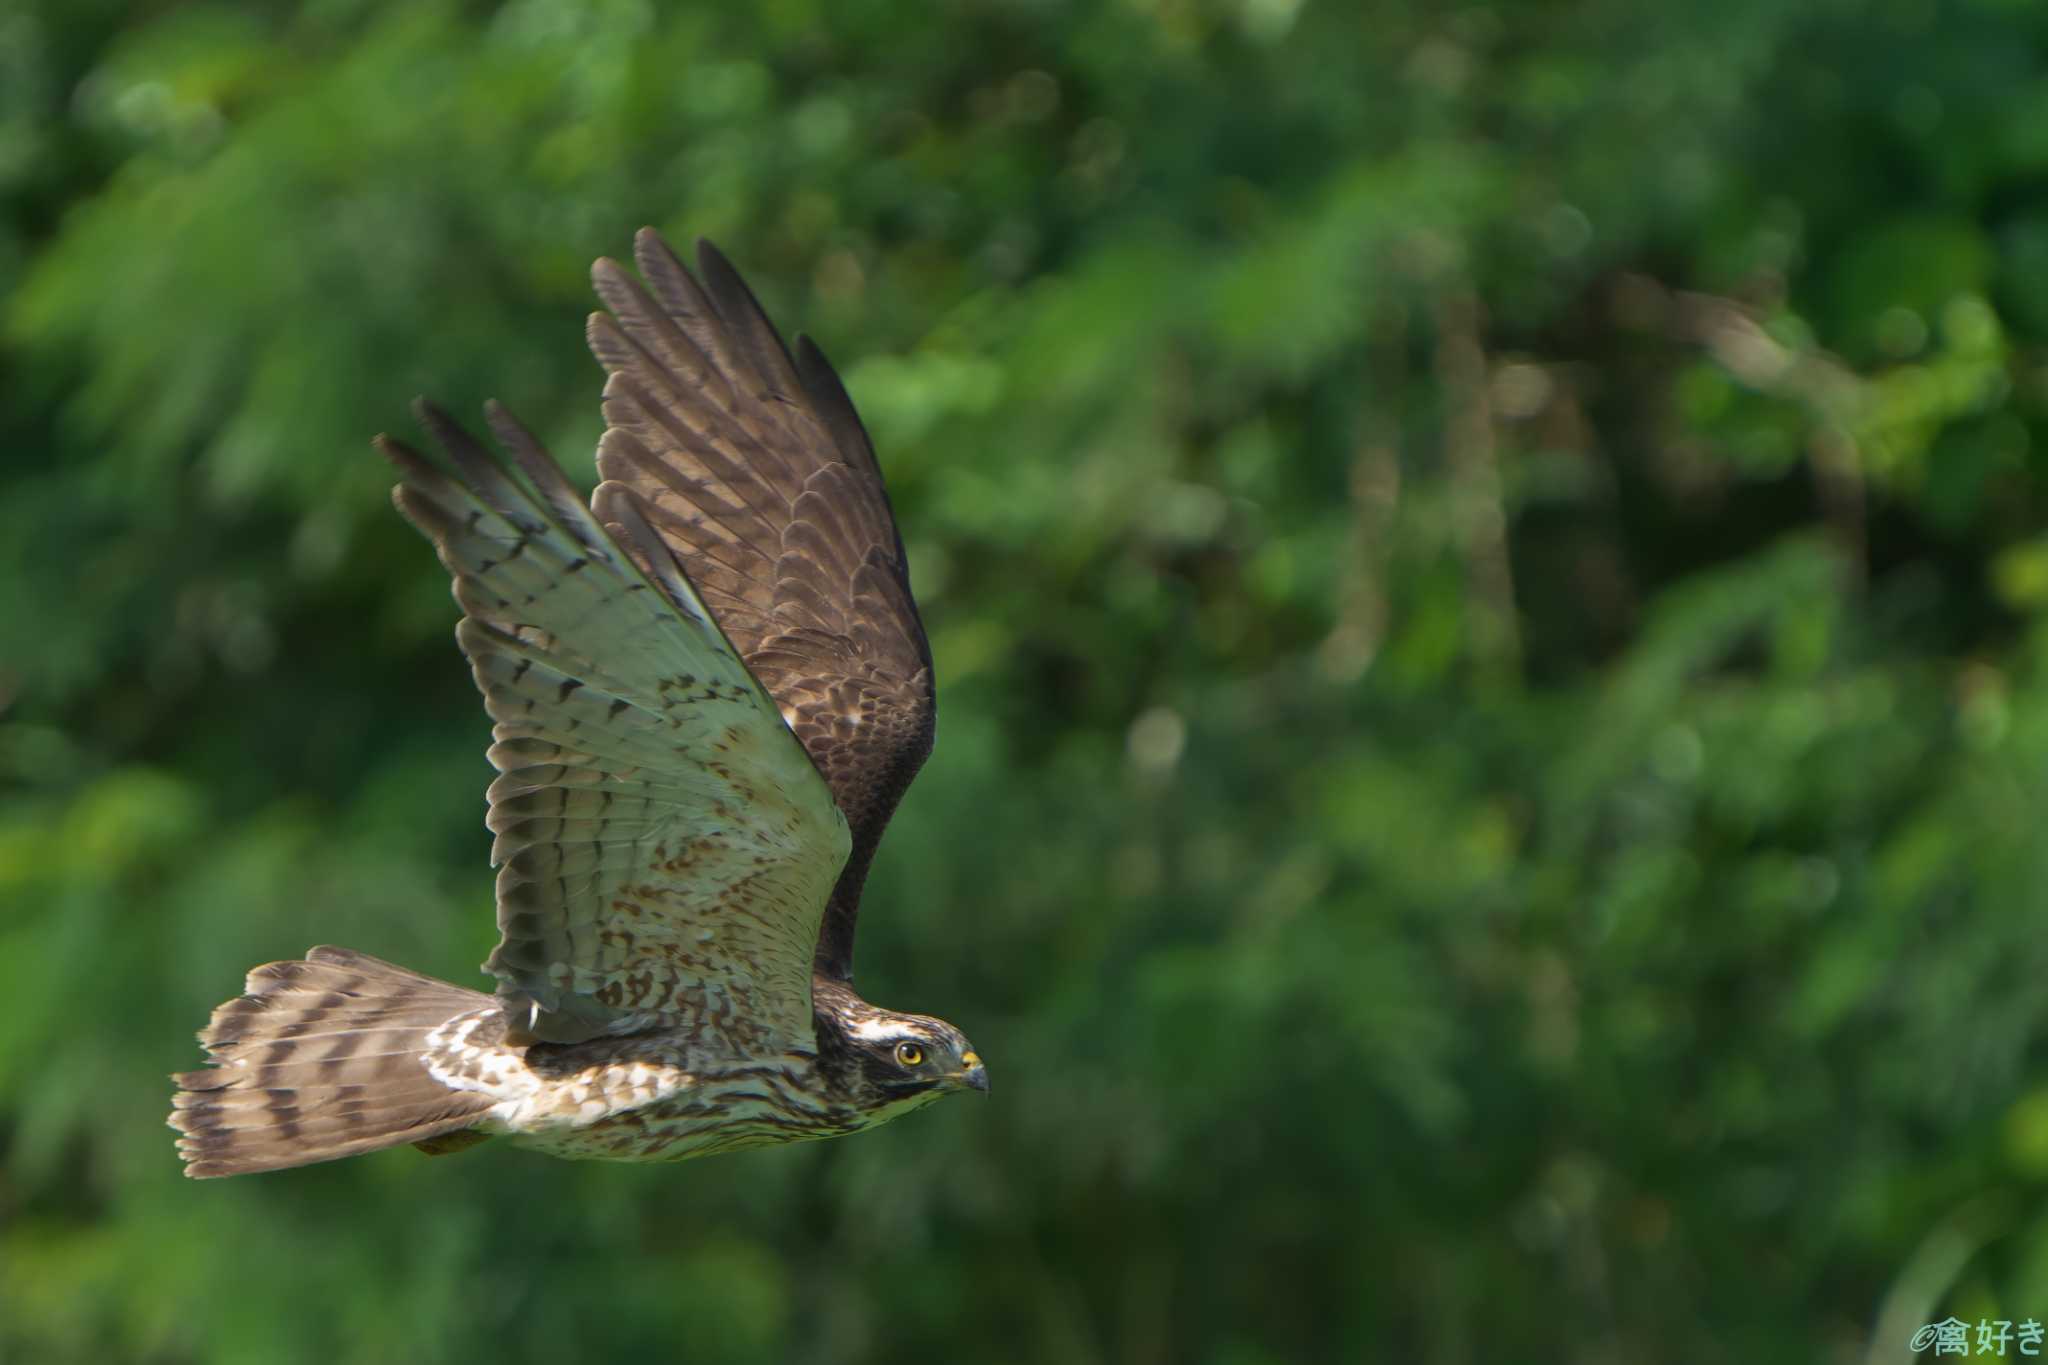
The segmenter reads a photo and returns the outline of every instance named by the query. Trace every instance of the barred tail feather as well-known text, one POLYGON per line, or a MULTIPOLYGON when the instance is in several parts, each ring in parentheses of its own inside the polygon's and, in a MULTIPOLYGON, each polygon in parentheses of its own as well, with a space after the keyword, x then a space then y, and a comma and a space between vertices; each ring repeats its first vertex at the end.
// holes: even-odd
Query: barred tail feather
POLYGON ((414 1142, 445 1152, 467 1144, 449 1140, 472 1126, 492 1102, 484 1095, 451 1089, 433 1077, 421 1060, 430 1034, 451 1019, 493 1004, 492 997, 427 977, 351 950, 317 946, 304 959, 260 966, 248 974, 245 994, 218 1007, 200 1038, 210 1054, 211 1067, 173 1077, 179 1087, 169 1121, 182 1135, 177 1143, 188 1176, 204 1178, 283 1169, 414 1142))

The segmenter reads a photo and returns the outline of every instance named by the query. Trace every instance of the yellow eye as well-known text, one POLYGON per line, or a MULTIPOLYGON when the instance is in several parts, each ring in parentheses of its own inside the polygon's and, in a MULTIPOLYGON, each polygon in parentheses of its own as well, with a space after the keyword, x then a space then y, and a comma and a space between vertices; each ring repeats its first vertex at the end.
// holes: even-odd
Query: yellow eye
POLYGON ((914 1068, 923 1062, 925 1055, 924 1049, 916 1043, 902 1042, 895 1047, 895 1057, 899 1064, 907 1068, 914 1068))

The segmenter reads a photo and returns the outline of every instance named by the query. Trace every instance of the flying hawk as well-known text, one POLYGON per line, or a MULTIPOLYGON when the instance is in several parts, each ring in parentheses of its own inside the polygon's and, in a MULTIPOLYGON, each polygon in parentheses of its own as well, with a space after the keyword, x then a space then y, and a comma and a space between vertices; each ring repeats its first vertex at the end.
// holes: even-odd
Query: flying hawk
POLYGON ((409 1143, 439 1153, 496 1135, 564 1157, 650 1162, 857 1132, 960 1089, 988 1089, 983 1063, 952 1024, 869 1006, 850 986, 860 890, 885 824, 933 745, 933 666, 876 456, 848 395, 818 347, 799 336, 794 359, 726 257, 700 242, 697 279, 651 228, 634 242, 640 280, 609 258, 596 261, 588 344, 606 371, 598 489, 586 507, 537 439, 496 403, 485 409, 504 459, 424 400, 417 415, 448 458, 443 467, 389 436, 375 442, 399 473, 395 504, 437 547, 464 615, 455 631, 494 723, 488 796, 500 942, 484 966, 499 982, 489 996, 338 947, 256 968, 200 1036, 213 1065, 180 1075, 171 1120, 188 1176, 211 1177, 286 1168, 409 1143))

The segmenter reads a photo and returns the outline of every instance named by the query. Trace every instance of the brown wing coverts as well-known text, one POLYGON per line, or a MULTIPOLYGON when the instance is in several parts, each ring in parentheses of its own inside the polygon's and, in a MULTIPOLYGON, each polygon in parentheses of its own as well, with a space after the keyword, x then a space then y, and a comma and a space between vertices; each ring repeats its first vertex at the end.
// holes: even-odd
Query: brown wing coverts
POLYGON ((608 373, 598 465, 604 478, 630 489, 748 666, 772 696, 828 784, 852 831, 853 848, 829 901, 815 966, 833 979, 848 979, 859 894, 876 845, 894 808, 932 747, 935 707, 930 652, 909 585, 904 553, 872 446, 843 387, 817 346, 800 337, 794 361, 750 291, 715 247, 699 242, 701 285, 656 233, 642 229, 634 256, 645 285, 608 258, 593 267, 594 286, 610 313, 592 314, 587 331, 591 349, 608 373))

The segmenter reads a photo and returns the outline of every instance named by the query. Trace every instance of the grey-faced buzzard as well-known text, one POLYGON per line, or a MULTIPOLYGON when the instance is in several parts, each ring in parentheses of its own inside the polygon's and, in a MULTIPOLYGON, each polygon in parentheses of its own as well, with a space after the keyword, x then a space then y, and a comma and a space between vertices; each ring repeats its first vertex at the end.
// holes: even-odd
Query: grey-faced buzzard
POLYGON ((284 1168, 407 1143, 445 1152, 495 1134, 566 1157, 661 1161, 865 1129, 961 1088, 987 1089, 983 1063, 951 1024, 871 1007, 851 990, 851 955, 861 887, 884 826, 933 744, 933 664, 875 453, 847 394, 819 349, 801 337, 792 358, 746 285, 716 248, 700 243, 697 279, 651 229, 634 244, 639 277, 599 259, 587 341, 606 372, 598 488, 587 507, 537 440, 501 407, 486 408, 502 457, 424 401, 418 417, 447 457, 442 465, 385 436, 376 445, 398 470, 397 507, 436 545, 463 613, 456 633, 494 723, 488 798, 501 940, 485 965, 499 983, 489 996, 331 946, 255 969, 201 1035, 213 1065, 180 1075, 171 1120, 189 1176, 208 1177, 284 1168))

